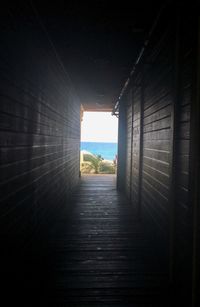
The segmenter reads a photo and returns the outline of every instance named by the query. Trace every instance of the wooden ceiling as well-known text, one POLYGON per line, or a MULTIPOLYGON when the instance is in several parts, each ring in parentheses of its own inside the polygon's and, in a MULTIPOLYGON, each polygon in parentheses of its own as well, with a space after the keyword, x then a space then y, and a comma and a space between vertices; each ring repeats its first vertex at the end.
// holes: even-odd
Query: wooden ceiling
POLYGON ((143 1, 145 0, 126 2, 127 1, 115 2, 101 0, 89 1, 50 1, 45 3, 44 1, 34 0, 31 6, 31 1, 26 2, 26 7, 29 5, 37 11, 38 15, 46 29, 72 81, 85 110, 106 111, 111 111, 129 74, 138 53, 144 41, 146 35, 160 7, 159 1, 143 1))

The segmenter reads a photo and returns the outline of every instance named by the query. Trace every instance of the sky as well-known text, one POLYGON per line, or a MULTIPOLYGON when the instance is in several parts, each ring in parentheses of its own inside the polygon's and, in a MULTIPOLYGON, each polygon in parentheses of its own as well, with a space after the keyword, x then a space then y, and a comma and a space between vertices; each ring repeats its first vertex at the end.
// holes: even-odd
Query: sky
POLYGON ((81 126, 81 141, 84 142, 112 142, 117 143, 118 125, 118 119, 114 116, 110 115, 112 114, 108 112, 84 112, 83 119, 81 126))

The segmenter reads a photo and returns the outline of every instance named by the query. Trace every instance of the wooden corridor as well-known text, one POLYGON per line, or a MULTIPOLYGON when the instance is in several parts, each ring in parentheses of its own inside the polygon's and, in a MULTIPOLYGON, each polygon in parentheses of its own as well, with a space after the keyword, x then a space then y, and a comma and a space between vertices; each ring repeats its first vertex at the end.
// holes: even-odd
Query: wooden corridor
POLYGON ((70 205, 66 206, 61 217, 57 221, 56 225, 52 229, 46 245, 46 258, 43 250, 39 274, 40 278, 35 285, 35 293, 41 293, 40 300, 44 300, 43 307, 48 299, 48 305, 57 306, 162 306, 168 306, 166 301, 167 275, 163 268, 166 269, 164 261, 157 245, 156 238, 152 239, 146 234, 141 222, 137 220, 131 207, 123 197, 118 194, 115 185, 115 177, 111 175, 92 175, 82 177, 80 187, 73 197, 70 205), (43 279, 41 269, 43 270, 43 279))

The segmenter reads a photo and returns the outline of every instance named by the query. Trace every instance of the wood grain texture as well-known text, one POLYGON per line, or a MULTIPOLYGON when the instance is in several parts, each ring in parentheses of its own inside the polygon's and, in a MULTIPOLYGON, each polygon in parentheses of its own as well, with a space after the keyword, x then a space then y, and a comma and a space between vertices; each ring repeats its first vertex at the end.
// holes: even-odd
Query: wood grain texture
MULTIPOLYGON (((166 10, 144 54, 139 67, 133 76, 129 90, 132 94, 132 135, 128 132, 127 137, 127 178, 130 178, 127 184, 127 195, 131 192, 134 207, 138 200, 138 191, 141 190, 141 216, 146 222, 147 227, 151 228, 152 223, 158 227, 158 232, 162 236, 167 248, 169 244, 170 224, 174 223, 173 233, 175 261, 174 268, 174 282, 179 292, 178 297, 184 292, 185 302, 190 306, 191 298, 192 256, 192 228, 193 224, 191 194, 193 184, 191 176, 192 161, 191 156, 191 109, 192 103, 195 98, 194 90, 195 86, 195 48, 196 40, 195 33, 196 21, 193 17, 192 9, 187 11, 183 10, 178 12, 180 19, 180 31, 176 37, 175 31, 178 18, 177 11, 169 23, 166 10), (141 88, 143 93, 144 108, 141 121, 140 109, 142 105, 141 94, 141 88), (176 55, 176 42, 177 38, 180 45, 176 55), (142 132, 142 153, 139 152, 141 137, 142 132), (139 161, 142 157, 142 163, 139 167, 139 161), (130 147, 132 136, 132 151, 130 147), (130 173, 130 165, 132 165, 132 170, 130 173), (143 123, 141 131, 141 122, 143 123), (173 187, 171 184, 173 179, 173 187)), ((127 116, 129 131, 131 126, 130 103, 127 109, 127 116)))
POLYGON ((163 300, 164 295, 167 299, 168 289, 167 269, 164 249, 159 249, 158 238, 155 234, 152 238, 144 224, 139 222, 132 207, 126 198, 117 192, 115 176, 111 175, 88 175, 82 176, 80 186, 69 202, 66 202, 61 213, 57 218, 56 222, 51 228, 48 238, 38 238, 36 249, 27 257, 28 261, 27 266, 32 273, 27 272, 28 284, 22 282, 21 286, 29 296, 33 292, 32 303, 43 304, 50 306, 161 306, 168 306, 168 299, 163 300))
POLYGON ((79 180, 80 115, 80 104, 67 73, 63 68, 47 37, 34 17, 29 16, 27 23, 23 20, 14 20, 8 19, 1 28, 0 33, 1 46, 0 57, 0 226, 0 234, 3 240, 7 241, 9 246, 14 245, 19 241, 19 246, 28 244, 32 235, 41 229, 47 221, 53 219, 65 199, 69 197, 79 180))
POLYGON ((180 41, 181 46, 180 51, 180 72, 179 101, 177 119, 177 134, 176 143, 177 149, 176 190, 175 225, 175 275, 176 283, 180 285, 180 291, 184 291, 187 302, 191 301, 192 293, 191 286, 192 288, 192 227, 193 223, 192 212, 193 211, 191 199, 191 188, 193 185, 193 179, 191 176, 192 161, 191 152, 191 106, 195 98, 194 95, 195 57, 195 32, 188 29, 195 29, 195 19, 191 18, 190 11, 181 16, 180 41))
POLYGON ((132 111, 133 113, 132 104, 132 98, 131 91, 127 97, 126 122, 126 163, 126 179, 125 177, 126 183, 125 187, 126 189, 126 194, 129 199, 130 197, 131 178, 132 174, 131 173, 132 160, 131 156, 132 148, 131 150, 132 142, 132 132, 133 134, 132 127, 132 115, 133 117, 132 111))

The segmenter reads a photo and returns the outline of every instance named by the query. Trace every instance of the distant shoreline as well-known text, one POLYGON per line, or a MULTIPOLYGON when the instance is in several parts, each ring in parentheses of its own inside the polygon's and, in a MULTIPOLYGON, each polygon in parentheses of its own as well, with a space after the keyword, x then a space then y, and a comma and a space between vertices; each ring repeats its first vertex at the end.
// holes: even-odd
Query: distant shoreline
POLYGON ((107 160, 112 161, 116 158, 117 152, 117 143, 113 142, 84 142, 82 141, 81 143, 80 150, 85 150, 95 155, 101 155, 104 160, 107 160))

